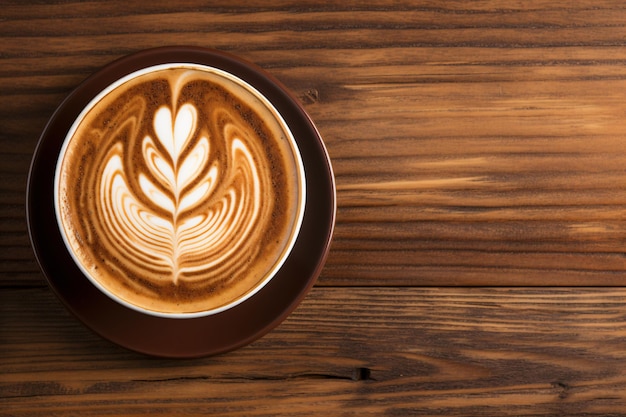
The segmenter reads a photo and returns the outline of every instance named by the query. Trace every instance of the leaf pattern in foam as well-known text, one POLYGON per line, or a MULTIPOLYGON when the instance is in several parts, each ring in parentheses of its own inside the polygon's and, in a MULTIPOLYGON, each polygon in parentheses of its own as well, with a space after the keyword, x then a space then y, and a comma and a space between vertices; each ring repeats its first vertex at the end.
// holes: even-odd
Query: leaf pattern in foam
POLYGON ((158 192, 158 187, 146 178, 140 178, 140 185, 148 198, 160 207, 165 209, 172 214, 174 222, 179 214, 195 205, 207 196, 215 182, 217 175, 217 167, 212 167, 206 176, 196 183, 192 189, 184 189, 197 179, 205 168, 208 161, 210 147, 209 140, 205 137, 201 137, 190 152, 186 156, 182 157, 185 148, 192 139, 196 125, 197 112, 194 106, 190 104, 185 104, 179 110, 174 121, 170 110, 166 107, 162 107, 155 113, 154 126, 157 138, 169 155, 169 159, 161 153, 153 140, 150 136, 145 136, 142 147, 147 165, 153 175, 165 189, 171 191, 173 196, 172 205, 165 201, 167 195, 158 192))
POLYGON ((164 146, 170 155, 174 168, 178 167, 178 159, 182 151, 190 139, 195 128, 197 116, 196 110, 194 106, 190 104, 184 104, 179 110, 175 121, 172 120, 172 115, 170 109, 166 107, 162 107, 157 110, 154 120, 154 125, 155 131, 160 141, 164 146))
POLYGON ((218 165, 208 166, 211 149, 209 139, 203 136, 197 137, 197 111, 191 104, 184 104, 174 117, 168 107, 162 107, 157 110, 153 122, 155 137, 145 136, 142 143, 142 150, 147 169, 146 173, 140 173, 137 179, 143 197, 134 195, 129 186, 119 157, 110 159, 101 186, 112 191, 106 211, 112 214, 108 227, 115 235, 123 251, 122 255, 144 262, 151 260, 152 265, 161 271, 163 267, 170 271, 172 282, 176 284, 183 273, 217 266, 244 244, 258 214, 259 182, 252 174, 256 169, 253 156, 241 141, 234 136, 231 144, 233 161, 239 168, 235 171, 251 180, 249 193, 228 186, 226 194, 217 200, 215 206, 203 212, 191 215, 191 209, 200 204, 214 191, 222 174, 218 165), (202 254, 203 265, 185 265, 185 259, 196 258, 202 254), (220 246, 220 250, 207 257, 207 245, 220 246), (158 209, 153 209, 143 203, 146 198, 158 209), (240 232, 237 238, 231 238, 236 229, 240 232), (194 147, 186 150, 191 142, 194 147))

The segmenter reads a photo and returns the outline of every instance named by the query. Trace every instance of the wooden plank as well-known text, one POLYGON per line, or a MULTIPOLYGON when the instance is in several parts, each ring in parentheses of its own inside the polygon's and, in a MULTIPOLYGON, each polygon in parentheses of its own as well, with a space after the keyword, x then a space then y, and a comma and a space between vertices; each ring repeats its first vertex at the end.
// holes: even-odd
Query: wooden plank
POLYGON ((0 285, 42 285, 28 242, 24 202, 28 168, 37 139, 57 104, 83 79, 111 60, 146 47, 177 43, 218 47, 238 54, 270 70, 301 100, 321 131, 333 162, 338 188, 337 235, 319 285, 621 285, 625 284, 626 204, 623 104, 626 100, 626 52, 622 46, 625 10, 620 2, 577 3, 538 1, 531 4, 447 2, 443 4, 405 2, 358 5, 277 2, 236 5, 226 2, 210 6, 188 0, 176 5, 123 2, 47 4, 8 4, 1 11, 0 44, 0 181, 0 233, 16 240, 0 256, 0 285))
POLYGON ((610 415, 626 405, 626 289, 556 288, 545 289, 495 288, 384 289, 376 288, 316 288, 284 323, 263 338, 242 349, 216 357, 185 361, 154 359, 126 351, 96 337, 69 315, 47 289, 3 290, 0 295, 0 414, 15 416, 84 415, 158 415, 207 413, 232 416, 307 415, 528 415, 610 415))

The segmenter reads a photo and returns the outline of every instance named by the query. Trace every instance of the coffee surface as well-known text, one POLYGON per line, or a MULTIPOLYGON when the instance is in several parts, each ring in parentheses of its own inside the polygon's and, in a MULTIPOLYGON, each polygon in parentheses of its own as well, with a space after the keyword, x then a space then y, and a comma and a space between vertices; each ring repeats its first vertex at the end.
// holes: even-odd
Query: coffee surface
POLYGON ((166 67, 143 73, 122 83, 98 98, 70 132, 57 168, 57 214, 68 245, 77 261, 89 276, 114 295, 138 307, 162 313, 189 313, 219 308, 238 299, 259 285, 283 259, 293 239, 301 212, 301 173, 287 130, 269 107, 243 85, 218 73, 200 68, 166 67))

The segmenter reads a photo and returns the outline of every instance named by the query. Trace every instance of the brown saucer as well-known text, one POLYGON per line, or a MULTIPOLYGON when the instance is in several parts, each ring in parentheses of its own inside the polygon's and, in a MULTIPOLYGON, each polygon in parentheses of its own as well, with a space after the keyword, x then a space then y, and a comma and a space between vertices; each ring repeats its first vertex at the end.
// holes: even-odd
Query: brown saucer
POLYGON ((70 311, 88 327, 105 338, 126 348, 147 354, 165 357, 198 357, 226 352, 245 345, 262 336, 279 324, 295 309, 315 282, 326 260, 334 227, 336 210, 335 184, 329 157, 318 131, 300 104, 286 90, 280 82, 260 68, 229 54, 204 48, 183 46, 149 49, 114 61, 87 79, 63 101, 46 126, 34 153, 28 181, 27 198, 27 220, 31 242, 38 262, 52 289, 70 311), (171 62, 204 64, 232 73, 252 85, 272 102, 289 126, 301 152, 306 174, 306 202, 301 232, 290 255, 277 275, 253 297, 226 311, 205 317, 187 319, 165 318, 144 314, 128 308, 112 300, 93 285, 74 263, 64 244, 55 218, 54 199, 54 177, 56 162, 65 136, 82 109, 104 88, 118 79, 141 68, 171 62))

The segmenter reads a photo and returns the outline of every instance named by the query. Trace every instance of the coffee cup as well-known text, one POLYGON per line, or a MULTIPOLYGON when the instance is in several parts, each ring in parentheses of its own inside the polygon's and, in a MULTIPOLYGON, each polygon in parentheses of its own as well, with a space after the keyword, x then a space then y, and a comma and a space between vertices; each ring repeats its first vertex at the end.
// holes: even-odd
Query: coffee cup
POLYGON ((306 192, 305 172, 296 142, 287 124, 273 105, 255 88, 243 80, 218 68, 193 63, 169 63, 144 68, 121 78, 103 90, 85 107, 65 137, 55 172, 55 209, 60 229, 69 253, 88 279, 108 296, 127 306, 148 314, 185 318, 218 313, 250 298, 273 277, 291 251, 302 221, 306 192))
POLYGON ((60 106, 43 133, 33 159, 29 181, 27 213, 31 241, 42 271, 57 294, 90 328, 127 347, 164 356, 193 356, 227 350, 261 335, 286 318, 313 285, 325 261, 333 231, 336 207, 334 179, 328 155, 319 133, 302 107, 278 81, 261 69, 232 55, 196 47, 167 47, 144 51, 116 61, 86 80, 60 106), (197 337, 183 335, 190 322, 222 328, 223 341, 196 341, 197 337), (129 330, 116 330, 110 315, 143 324, 138 336, 129 330), (179 335, 179 344, 188 339, 188 347, 178 348, 171 343, 149 345, 164 332, 179 335), (230 321, 262 318, 261 323, 237 331, 227 330, 230 321))

